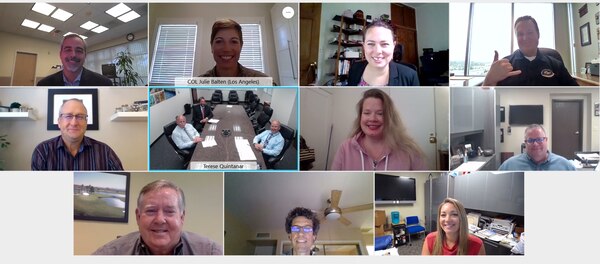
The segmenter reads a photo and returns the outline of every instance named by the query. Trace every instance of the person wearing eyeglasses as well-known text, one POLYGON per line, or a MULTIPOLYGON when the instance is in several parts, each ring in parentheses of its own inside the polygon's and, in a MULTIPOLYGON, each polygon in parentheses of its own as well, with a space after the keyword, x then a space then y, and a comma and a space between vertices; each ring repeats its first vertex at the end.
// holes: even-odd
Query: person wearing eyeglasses
POLYGON ((60 136, 44 141, 37 145, 32 154, 31 167, 32 170, 65 170, 69 171, 84 170, 102 171, 117 170, 123 170, 122 164, 118 156, 107 144, 86 136, 88 112, 83 102, 79 99, 73 98, 64 101, 59 110, 58 125, 61 132, 60 136))
POLYGON ((505 171, 532 171, 537 170, 560 171, 567 170, 572 171, 576 170, 575 166, 569 161, 563 157, 548 151, 547 144, 548 139, 544 129, 541 125, 535 124, 531 124, 525 130, 525 148, 526 152, 516 156, 514 156, 507 160, 500 166, 498 170, 505 171))
POLYGON ((316 213, 309 209, 301 207, 296 207, 288 213, 285 223, 285 228, 292 245, 292 250, 284 253, 284 255, 315 255, 314 244, 315 240, 316 240, 320 222, 317 217, 316 213))
POLYGON ((192 232, 183 230, 184 221, 186 213, 185 208, 185 198, 183 190, 172 182, 165 180, 158 180, 150 183, 142 188, 138 197, 135 213, 138 230, 122 236, 105 244, 91 254, 96 255, 223 255, 222 246, 208 238, 192 232))

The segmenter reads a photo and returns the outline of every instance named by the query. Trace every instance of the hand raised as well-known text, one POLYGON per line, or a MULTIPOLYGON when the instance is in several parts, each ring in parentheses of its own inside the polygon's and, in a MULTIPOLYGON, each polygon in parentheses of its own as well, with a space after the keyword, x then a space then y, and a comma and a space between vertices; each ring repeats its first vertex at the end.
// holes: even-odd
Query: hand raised
POLYGON ((508 59, 504 59, 498 60, 499 56, 497 51, 495 51, 494 58, 493 62, 486 76, 485 80, 483 84, 485 86, 492 86, 497 85, 497 83, 509 77, 521 74, 521 70, 514 71, 512 66, 508 59))

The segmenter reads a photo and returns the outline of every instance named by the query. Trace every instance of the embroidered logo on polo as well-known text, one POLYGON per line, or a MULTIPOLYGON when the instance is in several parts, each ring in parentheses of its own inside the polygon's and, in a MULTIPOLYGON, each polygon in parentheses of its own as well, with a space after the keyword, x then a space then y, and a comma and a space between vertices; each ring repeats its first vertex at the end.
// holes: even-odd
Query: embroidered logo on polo
POLYGON ((551 78, 555 75, 553 71, 549 69, 543 69, 541 72, 541 74, 542 76, 547 78, 551 78))

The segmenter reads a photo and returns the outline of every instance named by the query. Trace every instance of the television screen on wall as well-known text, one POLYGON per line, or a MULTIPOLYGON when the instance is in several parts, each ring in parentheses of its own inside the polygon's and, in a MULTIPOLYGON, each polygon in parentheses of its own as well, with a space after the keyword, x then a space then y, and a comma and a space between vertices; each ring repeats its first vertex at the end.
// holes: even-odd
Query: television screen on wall
POLYGON ((416 179, 414 178, 381 174, 375 174, 375 199, 377 203, 412 203, 416 202, 416 179))
POLYGON ((522 125, 539 124, 543 124, 543 105, 510 105, 509 110, 509 125, 522 125))

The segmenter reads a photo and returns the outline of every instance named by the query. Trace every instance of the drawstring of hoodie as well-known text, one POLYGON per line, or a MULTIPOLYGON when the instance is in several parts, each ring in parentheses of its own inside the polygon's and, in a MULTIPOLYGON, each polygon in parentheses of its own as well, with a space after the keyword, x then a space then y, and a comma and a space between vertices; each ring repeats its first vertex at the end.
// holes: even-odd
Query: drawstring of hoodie
MULTIPOLYGON (((361 162, 362 170, 363 171, 365 170, 364 163, 364 152, 363 154, 362 149, 359 149, 360 154, 361 158, 361 162)), ((385 166, 384 170, 387 171, 388 169, 388 155, 386 155, 384 156, 385 162, 385 166)), ((373 161, 373 170, 377 169, 376 168, 376 165, 378 162, 373 161)))

